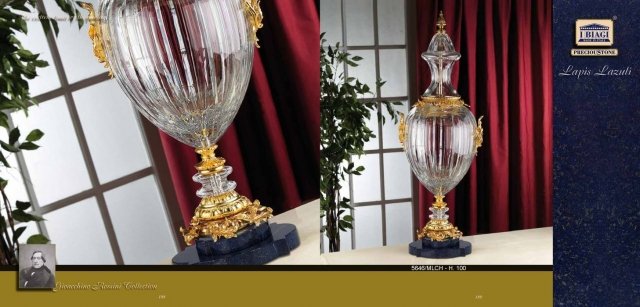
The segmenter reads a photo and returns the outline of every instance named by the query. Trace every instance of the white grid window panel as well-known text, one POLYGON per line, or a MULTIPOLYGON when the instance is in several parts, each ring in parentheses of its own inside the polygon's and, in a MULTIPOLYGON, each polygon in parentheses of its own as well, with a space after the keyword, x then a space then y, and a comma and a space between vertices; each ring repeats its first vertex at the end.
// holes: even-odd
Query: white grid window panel
MULTIPOLYGON (((369 85, 373 94, 365 95, 359 98, 379 102, 385 100, 404 102, 395 109, 406 113, 409 107, 408 73, 406 1, 388 0, 320 0, 321 31, 326 32, 325 37, 330 45, 340 42, 351 54, 363 57, 358 67, 344 67, 347 76, 356 78, 369 85), (381 89, 375 86, 377 78, 387 82, 381 89)), ((386 119, 386 125, 379 123, 375 112, 367 123, 368 127, 376 133, 376 137, 365 144, 365 154, 361 156, 354 156, 351 161, 366 168, 362 176, 351 176, 344 182, 341 194, 348 195, 354 208, 351 213, 355 219, 353 231, 341 232, 341 250, 345 250, 345 236, 349 236, 350 249, 373 247, 410 242, 413 238, 413 227, 411 170, 397 139, 397 125, 390 119, 387 110, 378 110, 386 119)), ((328 251, 326 239, 323 234, 323 252, 328 251)))
MULTIPOLYGON (((35 128, 41 129, 46 135, 37 143, 42 146, 34 151, 25 151, 9 157, 12 168, 0 170, 1 176, 10 180, 7 190, 12 200, 31 201, 33 213, 44 216, 45 221, 19 224, 15 227, 28 226, 20 240, 23 244, 30 235, 40 233, 46 235, 57 248, 58 264, 157 264, 175 254, 179 247, 174 227, 159 180, 157 167, 153 163, 139 117, 126 97, 93 56, 91 42, 87 35, 87 25, 79 31, 76 24, 59 22, 60 30, 58 37, 51 33, 45 35, 38 20, 32 18, 28 20, 29 35, 18 36, 23 44, 49 62, 50 66, 37 72, 41 75, 29 82, 32 95, 41 103, 30 108, 28 118, 21 111, 11 114, 10 125, 19 127, 23 134, 35 128)), ((54 2, 38 0, 37 5, 52 17, 65 17, 54 2)))

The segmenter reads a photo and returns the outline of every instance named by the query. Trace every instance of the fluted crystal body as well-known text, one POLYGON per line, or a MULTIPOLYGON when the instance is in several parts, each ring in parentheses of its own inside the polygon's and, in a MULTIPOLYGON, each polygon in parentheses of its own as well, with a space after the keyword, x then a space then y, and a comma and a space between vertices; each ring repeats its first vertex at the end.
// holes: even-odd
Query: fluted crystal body
POLYGON ((455 187, 466 174, 475 155, 476 150, 473 136, 476 126, 476 119, 466 107, 438 107, 430 105, 419 107, 414 107, 406 119, 408 136, 405 146, 405 151, 413 172, 427 189, 435 195, 444 195, 455 187))
POLYGON ((138 110, 155 125, 173 137, 188 145, 195 147, 206 147, 215 143, 231 123, 239 108, 246 91, 250 76, 253 57, 254 45, 249 35, 250 27, 243 12, 241 0, 102 0, 98 11, 106 54, 116 80, 138 110))
MULTIPOLYGON (((423 59, 427 62, 431 71, 431 83, 423 95, 421 101, 412 108, 406 119, 406 132, 405 151, 413 172, 427 189, 435 195, 444 195, 455 187, 466 174, 478 149, 474 138, 477 126, 476 120, 471 111, 467 108, 451 83, 451 74, 452 68, 456 61, 460 59, 460 53, 456 51, 449 36, 442 30, 434 35, 427 50, 422 55, 423 59)), ((445 211, 434 212, 436 218, 441 219, 445 217, 445 211)))

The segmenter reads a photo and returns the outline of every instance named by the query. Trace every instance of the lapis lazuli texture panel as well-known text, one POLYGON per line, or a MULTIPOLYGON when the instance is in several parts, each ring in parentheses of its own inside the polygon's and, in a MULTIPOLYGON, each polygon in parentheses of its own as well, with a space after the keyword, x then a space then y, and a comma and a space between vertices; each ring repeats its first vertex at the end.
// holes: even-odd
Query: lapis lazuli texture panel
POLYGON ((596 1, 554 0, 553 21, 554 105, 554 300, 555 306, 640 306, 640 89, 640 1, 596 1), (619 55, 614 57, 571 57, 571 49, 575 47, 575 27, 577 19, 613 19, 613 46, 600 48, 617 48, 619 55))

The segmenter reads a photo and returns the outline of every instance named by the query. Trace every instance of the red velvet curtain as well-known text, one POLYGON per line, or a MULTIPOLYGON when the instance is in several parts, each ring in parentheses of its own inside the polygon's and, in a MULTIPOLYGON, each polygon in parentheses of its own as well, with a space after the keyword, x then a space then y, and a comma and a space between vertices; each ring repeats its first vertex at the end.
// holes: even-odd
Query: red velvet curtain
MULTIPOLYGON (((552 5, 550 0, 537 1, 525 0, 443 1, 417 0, 417 49, 414 55, 418 64, 416 84, 421 93, 430 83, 430 70, 420 55, 427 47, 435 32, 438 13, 443 10, 447 23, 446 30, 463 58, 454 67, 452 78, 460 94, 477 117, 483 114, 484 142, 466 177, 444 200, 449 204, 451 219, 466 235, 540 227, 552 225, 552 37, 552 5)), ((419 226, 424 226, 428 219, 427 211, 433 200, 433 195, 420 185, 419 192, 419 226)))
MULTIPOLYGON (((233 167, 233 173, 228 177, 237 183, 237 191, 251 199, 259 199, 261 203, 274 209, 274 214, 297 207, 302 203, 319 197, 319 102, 320 98, 319 83, 319 17, 316 2, 312 0, 274 0, 261 2, 264 27, 258 31, 260 47, 255 54, 251 81, 244 101, 235 120, 218 143, 219 147, 217 154, 225 158, 228 165, 233 167)), ((184 222, 188 223, 199 201, 195 193, 199 186, 191 180, 197 159, 193 149, 162 133, 162 141, 184 222)))

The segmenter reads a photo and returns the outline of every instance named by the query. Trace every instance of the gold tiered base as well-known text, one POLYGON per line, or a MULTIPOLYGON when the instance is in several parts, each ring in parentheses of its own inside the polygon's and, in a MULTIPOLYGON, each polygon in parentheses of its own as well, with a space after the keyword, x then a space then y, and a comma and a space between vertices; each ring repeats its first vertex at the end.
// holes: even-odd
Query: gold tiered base
POLYGON ((443 241, 453 239, 457 239, 462 236, 462 232, 460 231, 450 223, 448 221, 444 221, 431 220, 427 224, 422 230, 418 231, 418 238, 421 239, 427 237, 435 241, 443 241))
MULTIPOLYGON (((448 220, 432 219, 427 224, 423 229, 418 231, 417 235, 419 239, 428 238, 434 241, 442 241, 454 239, 458 239, 462 236, 462 232, 458 230, 458 228, 453 226, 448 220)), ((443 201, 444 197, 443 195, 436 195, 436 202, 432 206, 440 209, 446 207, 447 203, 443 201)))
MULTIPOLYGON (((180 230, 187 245, 191 245, 194 240, 199 237, 212 237, 215 242, 220 238, 232 238, 236 236, 239 231, 253 224, 257 226, 272 217, 272 208, 261 206, 258 200, 251 202, 247 197, 243 196, 233 190, 222 194, 207 196, 202 199, 191 220, 189 227, 185 229, 181 227, 180 230)), ((223 170, 225 160, 215 156, 214 151, 218 146, 214 145, 206 148, 200 148, 196 150, 202 156, 202 161, 196 167, 200 174, 205 176, 212 175, 223 170)))
POLYGON ((253 203, 247 198, 238 194, 237 192, 232 191, 222 195, 203 198, 200 204, 196 209, 195 214, 190 223, 190 225, 187 229, 179 228, 187 245, 191 245, 192 241, 198 237, 209 236, 216 240, 220 238, 232 238, 241 230, 252 224, 257 225, 268 220, 272 215, 272 209, 261 205, 257 199, 253 203))

